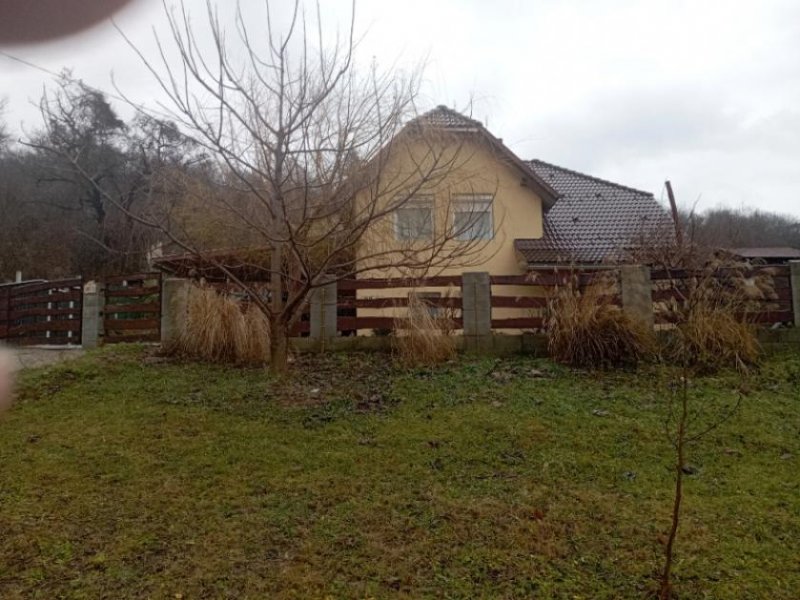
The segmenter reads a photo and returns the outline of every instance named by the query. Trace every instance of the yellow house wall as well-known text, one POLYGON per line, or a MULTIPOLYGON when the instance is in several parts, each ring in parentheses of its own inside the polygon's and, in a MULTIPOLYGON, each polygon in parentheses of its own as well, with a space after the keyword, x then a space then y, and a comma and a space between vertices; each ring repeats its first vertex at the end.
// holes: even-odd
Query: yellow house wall
MULTIPOLYGON (((432 271, 428 275, 459 275, 465 271, 481 271, 496 275, 519 275, 525 273, 525 268, 514 248, 515 238, 540 238, 543 233, 543 204, 541 198, 531 189, 522 184, 522 175, 518 169, 495 154, 491 149, 480 143, 466 143, 458 147, 458 165, 444 179, 421 189, 419 195, 433 195, 435 217, 434 228, 441 228, 449 217, 450 199, 457 194, 493 194, 493 215, 494 237, 481 245, 478 252, 463 261, 457 259, 432 271)), ((388 164, 387 171, 391 180, 402 179, 413 163, 412 158, 425 153, 426 149, 411 142, 388 164)), ((394 241, 394 219, 388 218, 365 237, 362 253, 366 258, 379 243, 383 249, 394 241)), ((492 294, 507 296, 542 296, 542 289, 532 286, 492 286, 492 294)), ((398 298, 407 297, 412 288, 395 288, 383 290, 357 290, 357 298, 398 298)), ((402 317, 405 313, 405 308, 367 309, 359 308, 358 316, 402 317)), ((494 308, 492 318, 522 317, 533 315, 532 309, 494 308)), ((393 267, 365 273, 360 277, 402 277, 406 274, 393 267)), ((460 296, 460 286, 448 288, 418 287, 417 291, 428 291, 460 296)), ((358 334, 370 334, 368 330, 358 334)))

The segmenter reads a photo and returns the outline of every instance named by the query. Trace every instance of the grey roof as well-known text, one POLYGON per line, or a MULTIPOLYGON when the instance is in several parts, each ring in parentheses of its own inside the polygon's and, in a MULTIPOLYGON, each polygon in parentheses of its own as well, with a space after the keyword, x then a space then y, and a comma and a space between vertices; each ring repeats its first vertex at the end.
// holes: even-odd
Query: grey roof
POLYGON ((435 108, 423 114, 416 119, 415 122, 439 128, 459 130, 477 131, 484 128, 481 122, 468 117, 444 105, 440 105, 435 108))
POLYGON ((730 251, 739 256, 745 258, 772 259, 800 259, 800 249, 789 247, 752 247, 750 248, 733 248, 730 251))
POLYGON ((544 236, 539 239, 515 239, 515 247, 529 263, 599 263, 605 261, 624 261, 631 250, 651 236, 674 236, 670 217, 650 193, 621 185, 537 160, 527 162, 534 172, 556 190, 560 197, 544 218, 544 236))

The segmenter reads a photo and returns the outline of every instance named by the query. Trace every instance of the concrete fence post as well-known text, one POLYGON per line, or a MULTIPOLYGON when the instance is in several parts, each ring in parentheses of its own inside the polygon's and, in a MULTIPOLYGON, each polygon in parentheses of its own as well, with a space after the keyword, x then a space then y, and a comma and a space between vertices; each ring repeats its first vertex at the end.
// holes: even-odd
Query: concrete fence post
POLYGON ((162 281, 161 300, 161 345, 169 345, 178 341, 184 329, 188 310, 188 294, 191 283, 189 279, 173 278, 167 278, 162 281))
POLYGON ((800 261, 790 261, 791 293, 792 291, 792 302, 794 318, 794 324, 796 328, 800 328, 800 261))
POLYGON ((492 343, 492 337, 491 320, 492 316, 490 275, 486 272, 464 272, 462 276, 462 311, 464 338, 464 346, 466 350, 478 351, 490 348, 492 343))
POLYGON ((623 265, 621 269, 621 275, 620 280, 623 311, 633 318, 642 321, 650 327, 654 328, 654 311, 652 297, 652 284, 650 268, 642 265, 623 265))
POLYGON ((337 283, 333 281, 312 289, 310 296, 310 338, 323 345, 337 336, 337 283))
POLYGON ((81 344, 83 348, 88 349, 95 348, 100 345, 103 332, 103 313, 105 301, 104 285, 100 282, 94 281, 90 281, 85 283, 83 287, 82 302, 81 344))

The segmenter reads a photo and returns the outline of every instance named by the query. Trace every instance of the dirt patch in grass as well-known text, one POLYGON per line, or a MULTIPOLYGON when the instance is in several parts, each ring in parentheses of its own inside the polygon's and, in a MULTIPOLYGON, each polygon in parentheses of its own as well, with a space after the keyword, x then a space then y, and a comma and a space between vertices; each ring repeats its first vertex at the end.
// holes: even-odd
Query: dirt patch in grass
POLYGON ((332 353, 330 354, 302 354, 295 357, 290 374, 278 381, 274 389, 274 396, 281 404, 293 406, 312 406, 332 403, 347 402, 358 411, 380 410, 392 404, 391 389, 394 378, 401 372, 394 368, 388 355, 376 353, 332 353))

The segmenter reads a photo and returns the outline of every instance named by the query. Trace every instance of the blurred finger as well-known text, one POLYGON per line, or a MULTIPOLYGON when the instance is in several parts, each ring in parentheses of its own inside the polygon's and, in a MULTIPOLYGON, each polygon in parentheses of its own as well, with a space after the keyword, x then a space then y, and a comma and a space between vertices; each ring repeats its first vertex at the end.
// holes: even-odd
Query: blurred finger
POLYGON ((46 41, 73 34, 90 27, 111 16, 132 0, 0 0, 0 44, 30 43, 46 41))

